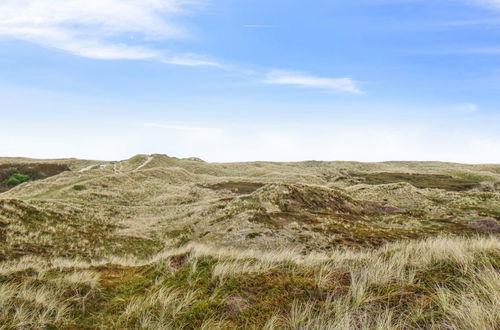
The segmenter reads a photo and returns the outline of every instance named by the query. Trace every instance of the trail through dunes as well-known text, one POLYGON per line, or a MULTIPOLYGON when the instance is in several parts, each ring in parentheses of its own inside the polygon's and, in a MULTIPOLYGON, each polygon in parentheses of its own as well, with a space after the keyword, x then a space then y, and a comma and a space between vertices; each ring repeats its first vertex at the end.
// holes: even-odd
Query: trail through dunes
POLYGON ((135 171, 137 171, 143 168, 151 162, 154 158, 153 156, 149 155, 144 162, 135 169, 135 171))

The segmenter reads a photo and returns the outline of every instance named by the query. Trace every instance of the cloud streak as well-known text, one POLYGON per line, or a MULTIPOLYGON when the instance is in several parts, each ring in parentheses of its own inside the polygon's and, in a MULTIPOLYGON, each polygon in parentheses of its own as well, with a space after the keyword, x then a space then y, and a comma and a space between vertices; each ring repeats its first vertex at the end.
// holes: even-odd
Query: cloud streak
POLYGON ((463 53, 473 54, 484 55, 499 55, 500 53, 500 48, 475 48, 473 49, 468 49, 463 51, 463 53))
POLYGON ((476 104, 472 103, 465 103, 467 104, 462 104, 457 106, 456 109, 461 112, 470 113, 476 112, 479 111, 480 107, 476 104))
POLYGON ((362 94, 361 90, 357 87, 356 83, 350 78, 345 77, 343 78, 333 78, 319 77, 302 72, 283 70, 272 70, 267 73, 264 82, 269 84, 288 85, 303 88, 315 88, 335 92, 346 92, 356 94, 362 94))
POLYGON ((258 24, 248 24, 243 26, 246 28, 255 29, 259 29, 272 28, 273 26, 274 25, 258 24))
POLYGON ((96 59, 120 59, 133 60, 156 59, 172 64, 192 66, 207 65, 211 66, 216 65, 214 61, 196 59, 192 56, 186 56, 179 54, 172 55, 167 51, 161 51, 147 45, 147 41, 154 40, 176 39, 185 37, 189 34, 173 19, 196 6, 196 1, 176 0, 130 0, 126 1, 118 0, 3 0, 0 4, 0 36, 31 42, 46 47, 58 49, 79 56, 96 59))
POLYGON ((468 0, 468 2, 477 4, 482 5, 488 6, 496 9, 500 9, 500 0, 468 0))

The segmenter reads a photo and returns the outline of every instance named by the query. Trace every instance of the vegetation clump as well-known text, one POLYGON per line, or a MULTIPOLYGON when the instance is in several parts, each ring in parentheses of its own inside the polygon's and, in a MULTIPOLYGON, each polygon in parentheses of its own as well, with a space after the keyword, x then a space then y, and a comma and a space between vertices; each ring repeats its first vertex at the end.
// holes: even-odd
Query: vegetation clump
POLYGON ((50 177, 69 170, 68 165, 64 164, 40 162, 42 163, 26 162, 4 163, 3 165, 0 161, 0 193, 6 191, 19 184, 31 180, 38 180, 50 177))
POLYGON ((17 169, 8 177, 7 181, 7 184, 11 186, 15 186, 28 181, 30 180, 30 177, 27 175, 22 174, 17 169))

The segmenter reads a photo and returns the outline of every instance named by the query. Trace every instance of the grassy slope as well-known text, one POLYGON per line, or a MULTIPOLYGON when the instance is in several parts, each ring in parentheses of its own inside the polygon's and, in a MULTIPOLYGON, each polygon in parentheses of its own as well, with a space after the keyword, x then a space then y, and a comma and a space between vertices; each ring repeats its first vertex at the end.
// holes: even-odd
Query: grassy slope
POLYGON ((412 243, 397 243, 369 251, 336 251, 326 254, 303 255, 287 250, 264 251, 215 249, 209 246, 192 244, 180 249, 164 251, 148 260, 110 258, 91 263, 72 260, 54 259, 49 262, 40 259, 26 258, 3 264, 0 273, 0 321, 5 328, 42 325, 66 328, 96 327, 105 328, 202 328, 211 329, 258 328, 351 329, 355 328, 494 329, 500 322, 497 311, 500 306, 499 285, 500 252, 497 238, 434 238, 412 243))
MULTIPOLYGON (((348 162, 256 163, 211 164, 195 159, 180 160, 161 155, 139 155, 123 162, 63 160, 72 170, 43 180, 26 183, 0 195, 0 320, 5 328, 45 326, 64 328, 119 328, 136 327, 159 328, 373 328, 472 328, 493 329, 500 324, 494 311, 500 307, 498 221, 500 217, 500 165, 468 165, 428 162, 422 163, 393 162, 372 164, 348 162)), ((9 159, 8 164, 27 161, 9 159)))

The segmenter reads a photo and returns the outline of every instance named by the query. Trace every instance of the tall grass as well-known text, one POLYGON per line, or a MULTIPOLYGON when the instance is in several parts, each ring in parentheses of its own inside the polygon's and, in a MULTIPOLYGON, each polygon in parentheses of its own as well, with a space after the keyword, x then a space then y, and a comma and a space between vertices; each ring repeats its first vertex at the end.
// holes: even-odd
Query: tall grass
POLYGON ((14 262, 0 263, 0 321, 5 329, 18 327, 32 328, 50 326, 60 327, 77 326, 82 318, 100 323, 103 328, 146 328, 163 329, 183 327, 188 328, 222 329, 255 327, 269 329, 279 328, 294 329, 497 329, 500 324, 500 276, 499 272, 500 242, 496 236, 468 238, 442 237, 417 241, 393 243, 374 250, 339 250, 328 253, 304 255, 295 251, 271 251, 227 249, 192 243, 177 249, 168 249, 149 259, 121 258, 108 258, 93 262, 57 259, 50 261, 30 257, 14 262), (273 304, 274 294, 280 295, 279 281, 293 285, 293 297, 284 296, 280 304, 273 304), (103 305, 96 310, 91 308, 97 301, 103 305), (108 272, 117 273, 110 279, 108 272), (261 315, 255 319, 251 314, 261 315))

